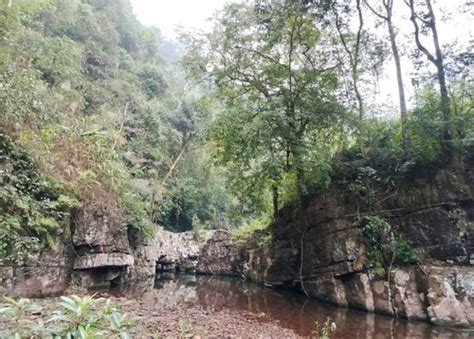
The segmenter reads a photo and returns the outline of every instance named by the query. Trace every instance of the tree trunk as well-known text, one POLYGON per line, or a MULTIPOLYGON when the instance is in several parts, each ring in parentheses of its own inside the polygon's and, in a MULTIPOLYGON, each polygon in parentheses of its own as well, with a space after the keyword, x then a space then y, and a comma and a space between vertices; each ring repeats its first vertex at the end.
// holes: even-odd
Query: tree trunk
POLYGON ((451 143, 452 139, 451 124, 452 124, 451 115, 450 102, 446 83, 445 72, 443 62, 443 56, 440 47, 435 17, 431 2, 431 0, 425 0, 428 10, 428 19, 421 18, 416 12, 415 7, 414 0, 405 0, 405 2, 410 9, 411 13, 410 19, 412 22, 415 30, 414 34, 417 47, 437 69, 437 76, 440 88, 441 103, 440 106, 443 116, 444 123, 443 130, 443 148, 445 153, 449 158, 452 154, 452 147, 451 143), (420 39, 420 28, 418 24, 418 20, 428 26, 431 31, 435 50, 435 55, 432 55, 428 49, 423 45, 420 39))
POLYGON ((278 188, 277 184, 272 184, 272 190, 273 208, 273 219, 276 220, 278 216, 279 205, 278 203, 279 195, 278 188))
POLYGON ((391 18, 391 12, 389 15, 387 12, 387 23, 391 45, 391 47, 395 63, 399 95, 400 109, 401 124, 402 134, 402 144, 405 151, 409 150, 410 146, 410 140, 409 136, 407 123, 408 121, 407 110, 405 94, 402 75, 400 56, 396 42, 396 38, 393 25, 391 18))
POLYGON ((436 62, 437 71, 438 75, 438 79, 440 87, 441 103, 441 109, 443 113, 443 116, 445 123, 443 134, 444 141, 448 143, 447 148, 451 149, 451 145, 448 144, 452 141, 451 124, 451 115, 450 102, 446 82, 444 66, 443 57, 440 46, 439 41, 435 17, 431 3, 431 0, 426 0, 427 5, 431 19, 431 23, 430 27, 433 35, 433 40, 435 48, 436 62))
MULTIPOLYGON (((402 146, 405 151, 409 150, 410 146, 410 141, 407 123, 408 119, 406 101, 401 66, 400 57, 396 40, 396 36, 392 20, 393 14, 393 0, 382 1, 385 11, 385 15, 383 15, 378 12, 371 6, 367 0, 363 1, 375 15, 385 21, 387 24, 393 57, 395 62, 397 79, 399 95, 402 136, 402 146)), ((412 0, 404 0, 408 2, 412 0)))

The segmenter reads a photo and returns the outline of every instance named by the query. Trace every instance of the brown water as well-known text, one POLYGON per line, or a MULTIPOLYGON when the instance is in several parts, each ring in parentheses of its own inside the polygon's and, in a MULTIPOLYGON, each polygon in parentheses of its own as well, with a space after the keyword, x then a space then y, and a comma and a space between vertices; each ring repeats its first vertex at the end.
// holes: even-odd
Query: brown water
POLYGON ((474 332, 470 332, 433 326, 423 322, 408 321, 381 315, 369 314, 361 311, 338 308, 319 301, 307 298, 303 295, 294 291, 269 289, 253 283, 234 278, 211 276, 175 276, 177 277, 156 280, 153 287, 148 288, 115 290, 113 293, 135 298, 142 303, 148 303, 157 307, 178 304, 195 305, 214 310, 230 309, 238 311, 246 311, 261 315, 261 321, 273 320, 303 336, 310 336, 314 330, 315 322, 324 323, 329 316, 337 325, 336 338, 372 338, 376 339, 391 338, 469 338, 474 337, 474 332))

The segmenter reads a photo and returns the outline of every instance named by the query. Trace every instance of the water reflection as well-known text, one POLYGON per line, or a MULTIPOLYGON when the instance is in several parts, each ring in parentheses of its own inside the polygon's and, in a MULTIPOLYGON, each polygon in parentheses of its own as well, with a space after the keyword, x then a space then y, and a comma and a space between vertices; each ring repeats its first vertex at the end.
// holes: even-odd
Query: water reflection
POLYGON ((260 321, 276 320, 284 327, 292 329, 302 336, 311 336, 316 321, 323 323, 329 316, 337 325, 336 338, 372 338, 376 339, 393 338, 470 338, 469 333, 458 330, 437 327, 421 322, 410 322, 381 315, 377 315, 336 307, 313 300, 308 299, 301 294, 290 291, 268 289, 261 286, 234 278, 211 276, 170 276, 155 280, 154 289, 149 285, 133 288, 122 289, 114 292, 138 299, 142 303, 153 305, 158 308, 171 307, 178 304, 195 305, 214 310, 229 309, 252 312, 260 321))

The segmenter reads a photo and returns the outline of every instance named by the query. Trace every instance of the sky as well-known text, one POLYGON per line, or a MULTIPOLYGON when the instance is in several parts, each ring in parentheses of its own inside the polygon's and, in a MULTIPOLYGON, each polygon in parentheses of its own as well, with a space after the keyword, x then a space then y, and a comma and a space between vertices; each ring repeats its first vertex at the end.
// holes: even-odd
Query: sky
POLYGON ((221 9, 226 2, 225 0, 131 0, 133 6, 134 12, 139 20, 144 24, 148 26, 155 26, 159 27, 163 34, 169 38, 176 38, 175 27, 182 26, 186 28, 209 28, 210 26, 208 19, 217 10, 221 9))
MULTIPOLYGON (((185 29, 198 28, 206 30, 211 28, 211 22, 209 18, 227 2, 232 0, 131 0, 134 12, 138 19, 146 26, 158 26, 165 37, 173 39, 177 38, 176 27, 181 26, 185 29)), ((438 25, 441 43, 449 43, 457 40, 463 42, 474 38, 473 34, 472 15, 461 15, 459 11, 460 6, 472 0, 436 0, 435 14, 440 15, 439 8, 451 16, 451 20, 443 21, 439 15, 438 25)), ((393 62, 388 62, 385 66, 385 71, 380 81, 379 90, 375 102, 382 102, 391 106, 398 106, 398 93, 393 62)), ((402 41, 407 41, 402 36, 412 35, 413 27, 407 18, 408 10, 401 0, 396 0, 394 11, 396 24, 402 41)), ((404 81, 409 103, 414 97, 414 90, 410 83, 410 74, 413 70, 413 65, 407 55, 402 55, 402 67, 405 74, 404 81)), ((366 26, 375 25, 375 19, 369 16, 366 20, 366 26)), ((386 36, 386 26, 380 26, 380 33, 386 36)), ((430 41, 426 41, 426 45, 432 47, 430 41)), ((371 0, 372 5, 379 0, 371 0)))

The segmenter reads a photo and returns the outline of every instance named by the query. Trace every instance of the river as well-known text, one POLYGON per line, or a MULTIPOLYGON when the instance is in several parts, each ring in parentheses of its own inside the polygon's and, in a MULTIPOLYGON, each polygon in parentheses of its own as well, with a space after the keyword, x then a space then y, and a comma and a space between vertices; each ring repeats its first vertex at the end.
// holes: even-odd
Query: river
POLYGON ((270 319, 279 323, 282 327, 290 329, 302 336, 311 336, 315 328, 315 322, 323 323, 329 318, 337 325, 334 337, 339 338, 469 338, 471 333, 460 330, 439 327, 422 322, 397 319, 387 316, 375 314, 371 314, 361 311, 336 307, 313 299, 309 299, 297 292, 289 290, 277 290, 268 288, 236 278, 215 276, 201 276, 179 275, 171 277, 163 277, 156 280, 153 288, 116 288, 110 291, 113 295, 135 299, 140 303, 160 309, 165 306, 181 305, 198 306, 214 311, 226 310, 250 312, 256 314, 262 323, 270 319))

